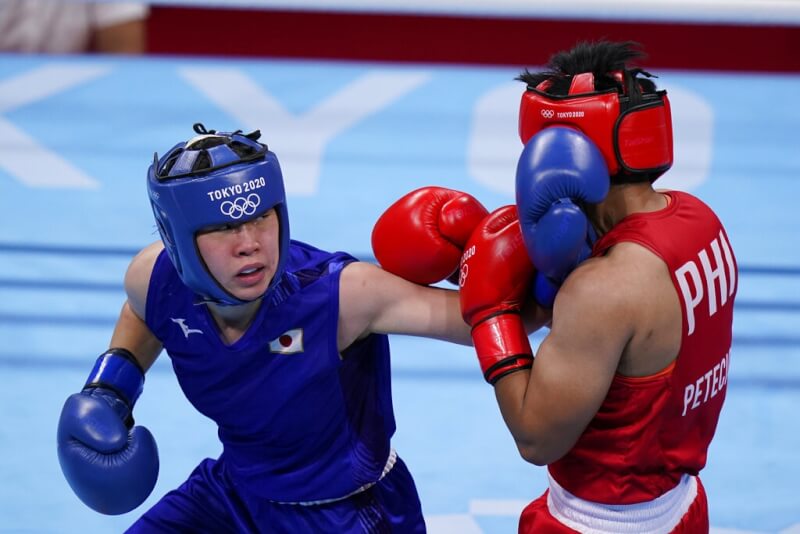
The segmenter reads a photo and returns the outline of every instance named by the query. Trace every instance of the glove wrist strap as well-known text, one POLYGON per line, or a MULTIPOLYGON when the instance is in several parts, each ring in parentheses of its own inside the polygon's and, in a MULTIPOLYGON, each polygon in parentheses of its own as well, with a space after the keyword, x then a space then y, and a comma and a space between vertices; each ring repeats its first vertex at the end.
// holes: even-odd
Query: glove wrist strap
POLYGON ((112 348, 99 356, 84 386, 84 390, 94 388, 104 388, 109 389, 118 395, 131 409, 143 390, 144 378, 144 372, 140 365, 131 352, 122 348, 112 348))
POLYGON ((472 332, 473 341, 484 376, 487 382, 493 385, 501 378, 511 373, 532 367, 533 359, 531 347, 520 316, 518 312, 509 311, 486 318, 473 327, 472 332))

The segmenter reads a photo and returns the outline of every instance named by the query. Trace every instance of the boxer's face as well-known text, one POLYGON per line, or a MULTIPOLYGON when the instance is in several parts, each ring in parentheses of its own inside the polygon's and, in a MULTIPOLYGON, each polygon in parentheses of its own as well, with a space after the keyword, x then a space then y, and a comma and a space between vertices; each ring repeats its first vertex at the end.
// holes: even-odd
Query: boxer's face
POLYGON ((277 214, 274 208, 242 223, 234 225, 229 224, 211 227, 199 232, 196 238, 198 250, 210 273, 230 294, 246 302, 261 297, 266 291, 276 271, 279 258, 279 223, 277 214))

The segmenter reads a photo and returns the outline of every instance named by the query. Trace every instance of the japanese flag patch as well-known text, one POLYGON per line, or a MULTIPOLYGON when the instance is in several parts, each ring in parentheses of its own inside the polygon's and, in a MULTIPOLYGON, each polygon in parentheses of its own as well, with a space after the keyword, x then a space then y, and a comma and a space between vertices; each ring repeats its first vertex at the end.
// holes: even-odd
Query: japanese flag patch
POLYGON ((282 354, 293 354, 303 352, 303 330, 299 328, 288 330, 269 343, 270 352, 282 354))

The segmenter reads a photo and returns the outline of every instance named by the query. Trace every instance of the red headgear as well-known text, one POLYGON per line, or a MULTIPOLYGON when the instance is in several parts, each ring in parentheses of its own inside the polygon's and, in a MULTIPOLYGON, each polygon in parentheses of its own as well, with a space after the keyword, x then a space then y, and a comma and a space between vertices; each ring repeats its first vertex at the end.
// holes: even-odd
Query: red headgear
POLYGON ((603 91, 595 91, 594 76, 590 71, 573 76, 568 94, 564 97, 545 93, 551 84, 550 80, 543 81, 535 88, 530 87, 522 96, 519 118, 519 132, 523 144, 542 129, 556 125, 573 127, 580 130, 594 142, 604 157, 611 176, 618 182, 630 181, 642 175, 648 175, 651 182, 669 169, 673 161, 673 145, 670 106, 665 90, 643 94, 633 71, 615 71, 610 74, 618 80, 624 89, 624 94, 619 94, 615 88, 603 91))

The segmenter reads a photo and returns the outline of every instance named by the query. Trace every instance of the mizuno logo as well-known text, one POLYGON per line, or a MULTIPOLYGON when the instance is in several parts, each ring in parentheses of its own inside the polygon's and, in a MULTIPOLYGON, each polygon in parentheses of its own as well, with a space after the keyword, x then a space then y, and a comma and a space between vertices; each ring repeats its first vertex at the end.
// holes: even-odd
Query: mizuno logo
POLYGON ((203 334, 203 331, 198 329, 193 329, 186 325, 184 318, 171 318, 171 321, 177 324, 181 329, 185 337, 187 340, 190 334, 203 334))

